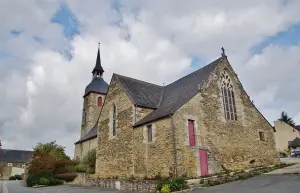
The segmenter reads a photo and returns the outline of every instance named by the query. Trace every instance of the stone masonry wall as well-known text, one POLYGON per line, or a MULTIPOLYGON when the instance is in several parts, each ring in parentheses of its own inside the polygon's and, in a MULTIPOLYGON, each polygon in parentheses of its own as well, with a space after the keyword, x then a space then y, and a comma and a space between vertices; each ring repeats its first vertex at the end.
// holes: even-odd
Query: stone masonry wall
POLYGON ((109 177, 113 177, 124 178, 129 177, 133 175, 133 169, 132 156, 133 148, 132 144, 133 130, 132 126, 133 124, 133 112, 132 103, 129 98, 126 94, 122 89, 119 84, 113 76, 106 99, 100 118, 98 125, 98 140, 97 151, 96 172, 97 176, 102 178, 109 177), (116 118, 116 136, 112 136, 112 126, 113 104, 115 104, 117 109, 116 118))
POLYGON ((165 118, 151 123, 152 125, 152 138, 153 142, 148 142, 147 125, 142 126, 134 128, 134 134, 133 138, 134 142, 134 153, 133 157, 134 171, 134 177, 145 177, 152 178, 159 174, 162 176, 169 176, 173 171, 173 165, 174 161, 173 158, 173 154, 171 134, 171 118, 165 118))
POLYGON ((100 179, 95 177, 94 175, 82 173, 79 173, 72 183, 72 184, 82 186, 88 186, 106 188, 110 188, 117 189, 123 191, 127 191, 146 192, 155 192, 156 188, 156 181, 150 180, 129 180, 109 179, 100 179))
POLYGON ((102 104, 103 104, 105 99, 105 95, 104 94, 94 93, 89 93, 84 99, 83 109, 82 122, 82 128, 81 137, 88 133, 97 121, 99 114, 102 108, 103 107, 98 107, 98 97, 102 97, 102 104), (86 112, 86 122, 84 122, 84 118, 86 112))
MULTIPOLYGON (((201 175, 200 164, 200 160, 199 149, 208 149, 206 137, 207 135, 207 131, 205 127, 204 122, 202 118, 203 111, 201 107, 201 100, 203 100, 200 92, 185 104, 181 108, 175 112, 173 116, 176 140, 177 158, 177 171, 179 176, 197 177, 201 175), (189 137, 188 120, 193 120, 195 128, 195 139, 196 143, 195 146, 190 146, 189 141, 189 137)), ((219 163, 215 160, 213 155, 209 154, 208 160, 209 174, 221 172, 222 170, 219 163)))
POLYGON ((137 122, 141 120, 141 119, 145 117, 153 111, 153 109, 148 108, 144 108, 136 106, 136 108, 134 105, 134 113, 133 111, 134 115, 134 121, 137 122))
POLYGON ((266 165, 279 163, 279 160, 276 155, 274 135, 273 129, 254 106, 244 90, 231 66, 225 58, 218 66, 213 76, 210 76, 208 83, 201 94, 202 96, 200 108, 201 114, 201 120, 206 139, 205 139, 211 153, 228 169, 241 169, 261 165, 266 165), (237 114, 237 121, 230 120, 226 120, 224 114, 220 85, 220 76, 221 72, 225 67, 233 83, 236 98, 237 114), (260 141, 259 136, 259 131, 265 132, 266 141, 260 141), (255 163, 250 164, 250 160, 255 160, 255 163))

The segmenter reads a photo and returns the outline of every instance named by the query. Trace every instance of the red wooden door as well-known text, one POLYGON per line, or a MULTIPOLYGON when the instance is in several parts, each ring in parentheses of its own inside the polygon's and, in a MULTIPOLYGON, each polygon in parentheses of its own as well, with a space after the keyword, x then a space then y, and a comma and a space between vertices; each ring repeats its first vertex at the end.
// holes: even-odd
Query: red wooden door
POLYGON ((203 175, 207 175, 209 174, 208 171, 208 164, 207 151, 202 149, 199 150, 200 160, 200 165, 201 173, 202 177, 203 175))
POLYGON ((194 121, 190 120, 188 121, 189 133, 189 138, 190 146, 195 146, 195 134, 194 121))

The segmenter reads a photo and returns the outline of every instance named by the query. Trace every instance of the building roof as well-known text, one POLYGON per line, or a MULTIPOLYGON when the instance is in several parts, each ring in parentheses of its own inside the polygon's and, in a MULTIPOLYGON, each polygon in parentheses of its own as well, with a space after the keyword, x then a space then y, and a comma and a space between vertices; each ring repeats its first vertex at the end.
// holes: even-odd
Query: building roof
POLYGON ((27 163, 31 157, 33 153, 33 151, 19 150, 18 150, 0 149, 0 162, 17 163, 27 163))
POLYGON ((122 87, 129 96, 133 102, 135 104, 139 106, 157 109, 159 106, 163 91, 163 87, 161 86, 146 82, 128 77, 122 76, 123 75, 114 74, 114 75, 117 79, 121 85, 122 87))
POLYGON ((200 91, 198 90, 203 87, 205 82, 207 81, 209 76, 214 70, 223 57, 220 58, 194 72, 168 85, 164 87, 159 107, 134 125, 135 126, 139 126, 169 115, 175 112, 179 108, 187 102, 200 91))
POLYGON ((97 137, 97 123, 96 123, 87 134, 82 137, 76 142, 74 143, 76 144, 81 143, 83 142, 97 137))
POLYGON ((289 143, 289 146, 292 147, 296 147, 300 146, 300 138, 296 137, 294 140, 289 143))
POLYGON ((92 72, 93 73, 96 71, 104 72, 104 71, 101 64, 100 52, 100 48, 98 48, 98 50, 96 62, 95 66, 92 72))
POLYGON ((106 94, 108 89, 108 85, 104 80, 102 77, 95 77, 97 76, 93 77, 92 81, 88 84, 85 90, 85 92, 84 96, 85 96, 91 92, 103 93, 106 94))

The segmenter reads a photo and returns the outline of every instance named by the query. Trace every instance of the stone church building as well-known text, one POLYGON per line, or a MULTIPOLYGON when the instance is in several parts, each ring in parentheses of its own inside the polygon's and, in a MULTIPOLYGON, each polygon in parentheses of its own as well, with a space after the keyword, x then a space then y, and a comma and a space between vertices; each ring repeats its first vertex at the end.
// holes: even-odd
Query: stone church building
POLYGON ((222 56, 204 67, 168 85, 163 86, 150 83, 117 74, 113 74, 109 87, 102 78, 103 70, 100 60, 100 55, 98 50, 97 62, 93 72, 93 80, 87 87, 84 97, 84 105, 81 138, 76 144, 76 155, 80 156, 88 149, 97 146, 96 175, 101 178, 112 177, 125 178, 132 177, 153 177, 157 175, 166 176, 182 176, 195 177, 219 172, 225 169, 232 170, 279 163, 276 152, 273 128, 251 101, 230 64, 223 50, 222 56))

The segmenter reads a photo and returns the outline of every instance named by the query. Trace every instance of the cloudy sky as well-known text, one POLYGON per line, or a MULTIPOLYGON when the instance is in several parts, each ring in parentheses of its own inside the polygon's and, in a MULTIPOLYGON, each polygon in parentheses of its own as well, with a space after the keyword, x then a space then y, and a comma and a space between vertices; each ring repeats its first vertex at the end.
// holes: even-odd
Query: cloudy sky
POLYGON ((65 146, 68 154, 73 157, 74 142, 79 139, 83 93, 85 86, 92 80, 91 71, 96 61, 97 43, 101 41, 101 56, 104 69, 104 79, 109 82, 113 72, 159 84, 167 84, 197 69, 219 57, 221 52, 220 47, 225 47, 228 58, 255 104, 272 124, 284 109, 300 125, 300 16, 299 12, 300 0, 254 0, 248 1, 232 0, 222 1, 212 0, 208 1, 192 0, 125 0, 89 0, 85 1, 77 0, 0 0, 0 137, 4 148, 31 149, 37 142, 48 142, 54 140, 65 146))

